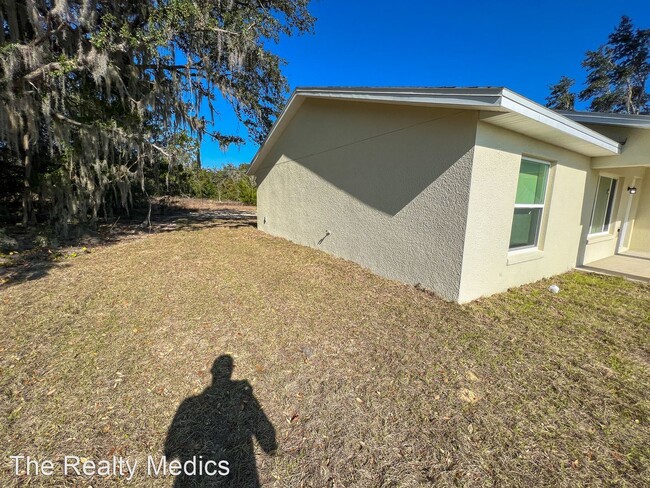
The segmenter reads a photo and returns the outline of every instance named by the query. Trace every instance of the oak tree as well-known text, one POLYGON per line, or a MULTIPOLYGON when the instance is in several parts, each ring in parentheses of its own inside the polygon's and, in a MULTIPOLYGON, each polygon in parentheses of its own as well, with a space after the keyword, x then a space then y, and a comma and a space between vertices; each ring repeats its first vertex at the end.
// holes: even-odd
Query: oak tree
POLYGON ((23 222, 34 220, 34 200, 49 212, 50 220, 63 229, 73 223, 93 223, 107 204, 128 205, 134 181, 144 187, 144 168, 160 158, 173 159, 174 153, 167 150, 167 141, 180 130, 198 137, 212 137, 224 146, 242 141, 238 136, 210 128, 219 102, 226 99, 257 141, 262 140, 283 102, 288 85, 281 71, 283 61, 272 49, 281 37, 309 31, 314 23, 305 0, 6 0, 0 2, 0 109, 0 165, 19 161, 23 169, 23 222))

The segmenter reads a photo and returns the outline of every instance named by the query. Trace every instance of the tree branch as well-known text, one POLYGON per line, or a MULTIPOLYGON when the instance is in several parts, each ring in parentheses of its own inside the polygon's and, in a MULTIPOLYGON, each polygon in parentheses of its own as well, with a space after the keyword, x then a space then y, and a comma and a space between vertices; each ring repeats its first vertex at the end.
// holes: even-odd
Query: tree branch
POLYGON ((52 62, 42 66, 24 76, 24 79, 30 83, 40 78, 46 74, 54 70, 61 69, 63 65, 62 63, 57 61, 58 62, 52 62))
MULTIPOLYGON (((63 22, 58 25, 56 29, 47 31, 32 41, 31 45, 34 47, 38 46, 47 40, 51 35, 56 34, 63 30, 67 25, 67 24, 63 22)), ((49 17, 49 12, 48 15, 49 17)))

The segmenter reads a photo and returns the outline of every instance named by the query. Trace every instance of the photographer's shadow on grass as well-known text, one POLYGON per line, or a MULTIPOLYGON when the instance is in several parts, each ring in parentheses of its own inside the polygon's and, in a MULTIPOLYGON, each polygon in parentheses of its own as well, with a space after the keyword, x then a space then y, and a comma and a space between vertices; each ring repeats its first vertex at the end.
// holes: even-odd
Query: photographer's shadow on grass
POLYGON ((175 478, 174 487, 260 487, 255 458, 253 441, 254 437, 264 452, 270 455, 274 454, 277 448, 275 430, 254 395, 250 384, 245 380, 231 380, 234 365, 232 357, 227 354, 217 357, 212 367, 212 384, 199 395, 185 399, 179 407, 169 428, 165 445, 165 455, 168 461, 176 459, 183 463, 197 459, 197 474, 182 473, 175 478), (203 463, 213 474, 199 474, 198 463, 203 463), (222 461, 227 461, 226 470, 222 461))

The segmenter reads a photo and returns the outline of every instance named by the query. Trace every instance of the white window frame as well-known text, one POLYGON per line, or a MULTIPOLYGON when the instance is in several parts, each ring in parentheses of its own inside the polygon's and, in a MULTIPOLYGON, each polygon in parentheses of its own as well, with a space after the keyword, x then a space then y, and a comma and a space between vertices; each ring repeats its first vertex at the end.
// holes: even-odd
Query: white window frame
POLYGON ((600 236, 611 235, 610 231, 611 227, 615 203, 619 189, 619 177, 608 174, 598 174, 598 182, 592 207, 592 212, 589 225, 589 232, 588 236, 600 236), (603 230, 598 232, 591 233, 592 226, 596 208, 596 204, 602 178, 607 178, 611 180, 610 187, 611 192, 611 184, 615 181, 614 195, 610 197, 608 192, 608 198, 607 205, 605 212, 605 220, 609 212, 610 219, 606 226, 603 220, 603 230), (611 201, 611 208, 609 208, 609 204, 611 201))
MULTIPOLYGON (((550 186, 549 182, 551 173, 552 162, 522 155, 520 163, 520 168, 517 174, 517 186, 521 169, 521 162, 527 161, 546 165, 548 168, 546 173, 546 177, 544 193, 544 200, 542 204, 514 204, 514 209, 542 209, 535 235, 534 242, 532 245, 521 246, 512 248, 509 248, 509 253, 515 253, 523 251, 530 251, 539 249, 539 239, 545 216, 549 190, 550 186)), ((513 220, 514 218, 514 210, 513 212, 513 220)))

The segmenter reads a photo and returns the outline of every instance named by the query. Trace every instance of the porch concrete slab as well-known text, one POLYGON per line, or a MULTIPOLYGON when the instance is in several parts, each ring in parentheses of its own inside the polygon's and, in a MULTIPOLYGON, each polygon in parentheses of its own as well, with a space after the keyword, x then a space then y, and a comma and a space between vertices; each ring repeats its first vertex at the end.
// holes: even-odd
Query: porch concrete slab
POLYGON ((615 255, 589 263, 578 268, 588 271, 617 276, 621 276, 626 278, 639 281, 650 282, 650 252, 634 251, 629 251, 624 253, 615 255))

